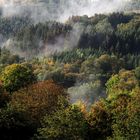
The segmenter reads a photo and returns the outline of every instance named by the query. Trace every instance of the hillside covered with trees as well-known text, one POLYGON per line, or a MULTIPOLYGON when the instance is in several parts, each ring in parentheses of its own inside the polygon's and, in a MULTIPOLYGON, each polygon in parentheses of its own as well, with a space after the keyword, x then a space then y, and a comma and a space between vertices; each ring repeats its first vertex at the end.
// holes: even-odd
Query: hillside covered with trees
MULTIPOLYGON (((49 20, 35 23, 29 15, 4 17, 1 13, 0 18, 0 139, 3 140, 140 140, 140 14, 134 10, 139 10, 138 1, 133 1, 133 5, 134 11, 129 7, 132 11, 126 12, 115 12, 104 14, 96 14, 92 16, 85 15, 81 16, 72 16, 64 22, 49 20)), ((52 1, 46 1, 50 4, 52 1)), ((53 1, 56 5, 58 3, 53 1)))

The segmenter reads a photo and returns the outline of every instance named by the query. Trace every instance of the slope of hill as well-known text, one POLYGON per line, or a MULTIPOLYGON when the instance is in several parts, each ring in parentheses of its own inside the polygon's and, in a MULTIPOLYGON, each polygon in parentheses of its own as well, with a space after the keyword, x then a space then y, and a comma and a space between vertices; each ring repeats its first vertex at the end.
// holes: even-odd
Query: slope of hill
POLYGON ((140 140, 140 14, 139 12, 140 0, 48 0, 0 0, 1 7, 0 16, 0 139, 4 140, 140 140))

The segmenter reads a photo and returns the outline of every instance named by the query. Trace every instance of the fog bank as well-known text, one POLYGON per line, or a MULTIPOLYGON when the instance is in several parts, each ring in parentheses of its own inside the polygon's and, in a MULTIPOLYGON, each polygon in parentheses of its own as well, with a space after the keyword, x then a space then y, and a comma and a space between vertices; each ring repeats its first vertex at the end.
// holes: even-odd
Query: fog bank
POLYGON ((78 15, 80 16, 85 15, 92 16, 96 13, 109 13, 118 11, 122 11, 126 10, 126 8, 130 3, 130 1, 128 0, 103 0, 105 1, 99 0, 54 0, 0 0, 0 3, 2 11, 2 16, 6 17, 11 16, 30 16, 33 20, 35 22, 42 22, 48 20, 54 20, 62 22, 66 21, 67 19, 73 15, 78 15))

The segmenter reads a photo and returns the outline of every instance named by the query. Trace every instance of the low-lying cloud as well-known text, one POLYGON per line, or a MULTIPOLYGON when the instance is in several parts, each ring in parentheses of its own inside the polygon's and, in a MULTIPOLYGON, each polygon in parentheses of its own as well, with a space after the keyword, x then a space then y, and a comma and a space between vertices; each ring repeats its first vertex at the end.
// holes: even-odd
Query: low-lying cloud
POLYGON ((40 22, 42 22, 48 20, 54 20, 64 22, 70 17, 73 15, 78 15, 80 16, 85 15, 92 16, 96 13, 109 13, 119 11, 124 11, 126 7, 130 2, 130 0, 103 0, 105 1, 99 0, 54 0, 0 0, 0 4, 2 9, 2 14, 4 17, 11 16, 30 16, 33 20, 35 23, 40 22))

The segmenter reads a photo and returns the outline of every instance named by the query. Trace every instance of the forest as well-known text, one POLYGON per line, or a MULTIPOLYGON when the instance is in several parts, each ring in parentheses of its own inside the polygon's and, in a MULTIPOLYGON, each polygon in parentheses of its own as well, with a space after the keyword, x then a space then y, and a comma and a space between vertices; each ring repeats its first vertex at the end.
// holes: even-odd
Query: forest
POLYGON ((75 15, 71 16, 64 22, 49 20, 35 23, 33 19, 29 15, 4 17, 1 12, 0 17, 0 139, 3 140, 140 140, 140 16, 139 12, 134 11, 139 10, 139 6, 133 0, 133 6, 136 9, 132 12, 123 12, 121 11, 104 14, 98 13, 92 16, 84 15, 75 15))

